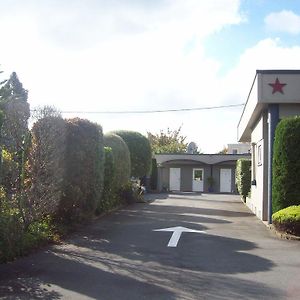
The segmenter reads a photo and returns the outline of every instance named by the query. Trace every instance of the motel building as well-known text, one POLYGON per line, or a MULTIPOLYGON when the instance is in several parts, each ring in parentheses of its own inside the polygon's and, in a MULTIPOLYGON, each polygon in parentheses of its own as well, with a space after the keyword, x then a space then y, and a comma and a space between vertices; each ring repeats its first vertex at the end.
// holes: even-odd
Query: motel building
POLYGON ((272 224, 272 170, 273 144, 276 126, 282 118, 300 115, 300 70, 257 70, 242 114, 238 126, 238 142, 244 142, 251 143, 252 170, 251 195, 246 202, 248 207, 262 220, 272 224))

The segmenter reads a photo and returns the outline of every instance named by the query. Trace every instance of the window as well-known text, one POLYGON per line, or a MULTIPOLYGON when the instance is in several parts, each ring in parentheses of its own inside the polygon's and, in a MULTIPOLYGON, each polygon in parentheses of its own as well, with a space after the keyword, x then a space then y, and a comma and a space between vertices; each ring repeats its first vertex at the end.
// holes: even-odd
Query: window
POLYGON ((236 149, 232 149, 232 154, 238 154, 238 150, 236 149))
POLYGON ((202 181, 202 178, 203 174, 202 170, 194 170, 194 180, 197 181, 202 181))

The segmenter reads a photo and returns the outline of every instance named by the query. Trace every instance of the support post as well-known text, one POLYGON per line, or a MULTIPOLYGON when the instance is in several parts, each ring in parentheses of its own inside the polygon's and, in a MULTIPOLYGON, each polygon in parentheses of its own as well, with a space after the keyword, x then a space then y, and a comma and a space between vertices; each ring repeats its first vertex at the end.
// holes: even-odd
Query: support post
POLYGON ((270 104, 268 107, 268 224, 272 224, 272 174, 273 152, 273 146, 275 134, 275 130, 277 125, 279 121, 279 105, 277 104, 270 104))

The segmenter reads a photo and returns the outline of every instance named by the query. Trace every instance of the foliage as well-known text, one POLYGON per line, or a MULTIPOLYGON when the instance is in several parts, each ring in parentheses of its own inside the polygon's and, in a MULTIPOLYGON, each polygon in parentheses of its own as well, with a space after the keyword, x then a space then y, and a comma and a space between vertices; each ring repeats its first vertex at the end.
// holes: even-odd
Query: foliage
POLYGON ((155 158, 152 158, 152 164, 151 173, 150 182, 150 186, 152 190, 156 190, 157 188, 158 173, 157 166, 157 162, 155 158))
POLYGON ((134 131, 129 131, 122 130, 114 132, 114 133, 120 136, 125 142, 129 148, 131 165, 131 176, 139 178, 149 174, 151 166, 151 161, 152 157, 151 148, 149 141, 146 137, 139 133, 134 131))
POLYGON ((2 153, 2 157, 1 178, 1 183, 6 193, 6 194, 10 195, 10 197, 14 194, 16 187, 16 182, 18 178, 19 173, 18 172, 18 163, 13 159, 13 155, 9 152, 3 148, 2 153))
POLYGON ((273 212, 275 212, 286 207, 300 204, 300 186, 299 182, 300 174, 300 117, 296 117, 294 118, 288 118, 281 120, 276 129, 275 134, 274 146, 273 165, 273 183, 272 190, 273 212))
POLYGON ((127 145, 121 137, 115 134, 104 134, 104 146, 110 147, 112 149, 112 153, 114 164, 114 169, 115 169, 112 181, 113 181, 114 188, 118 188, 118 187, 127 183, 130 178, 131 167, 130 164, 130 153, 127 145))
POLYGON ((55 213, 61 199, 63 190, 63 182, 65 169, 66 139, 66 125, 64 120, 59 117, 45 117, 34 123, 32 130, 32 141, 30 150, 29 161, 27 168, 29 179, 26 184, 27 188, 30 213, 30 219, 37 220, 47 215, 55 213))
POLYGON ((236 183, 238 191, 241 196, 243 196, 244 201, 245 201, 251 189, 251 160, 245 159, 239 159, 238 161, 237 159, 236 170, 236 183))
POLYGON ((141 199, 140 191, 139 187, 135 182, 129 181, 128 183, 122 186, 121 187, 119 190, 119 197, 125 204, 129 204, 137 202, 141 199))
POLYGON ((33 248, 37 247, 46 242, 57 240, 57 235, 54 230, 54 226, 49 217, 33 222, 27 227, 25 227, 18 209, 13 204, 13 202, 6 198, 4 189, 0 186, 0 263, 11 260, 18 256, 26 254, 33 248))
POLYGON ((104 176, 103 187, 102 198, 97 207, 97 212, 98 214, 102 212, 106 211, 112 208, 115 204, 116 197, 115 192, 113 181, 114 180, 115 166, 113 154, 112 152, 112 148, 108 147, 104 147, 104 154, 105 158, 104 169, 104 176))
MULTIPOLYGON (((28 132, 28 120, 30 116, 30 112, 29 105, 27 101, 28 95, 28 91, 24 89, 15 72, 13 72, 10 77, 6 82, 0 89, 0 107, 3 111, 5 116, 3 124, 2 133, 2 143, 8 151, 17 155, 24 148, 22 148, 24 137, 28 132)), ((20 161, 21 160, 20 153, 18 157, 20 161)))
POLYGON ((14 257, 22 254, 22 248, 23 228, 20 217, 19 217, 17 209, 13 207, 11 202, 6 198, 6 194, 3 188, 4 187, 0 187, 0 262, 10 260, 14 257))
POLYGON ((273 224, 277 230, 300 236, 300 205, 296 206, 291 206, 278 211, 272 215, 273 224))
POLYGON ((104 160, 102 127, 86 120, 75 118, 66 121, 66 151, 65 164, 66 168, 64 182, 64 192, 59 206, 58 217, 62 222, 75 222, 89 217, 94 213, 97 206, 101 199, 103 183, 104 160))
POLYGON ((217 153, 218 154, 228 154, 228 148, 224 146, 222 150, 217 153))
POLYGON ((62 116, 60 111, 58 110, 53 106, 46 105, 41 107, 36 107, 33 112, 32 114, 32 118, 37 121, 44 118, 51 117, 61 118, 62 116))
POLYGON ((148 138, 150 142, 153 153, 157 154, 160 153, 186 153, 188 145, 185 141, 186 140, 186 136, 182 136, 180 132, 181 132, 181 126, 176 130, 170 130, 168 127, 165 133, 162 129, 159 134, 153 134, 149 132, 146 134, 148 134, 148 138))

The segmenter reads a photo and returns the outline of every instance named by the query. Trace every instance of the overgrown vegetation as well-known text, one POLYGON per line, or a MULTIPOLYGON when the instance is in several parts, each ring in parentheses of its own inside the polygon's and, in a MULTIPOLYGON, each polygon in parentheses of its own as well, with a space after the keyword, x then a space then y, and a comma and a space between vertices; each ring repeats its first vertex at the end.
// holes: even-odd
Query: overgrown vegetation
POLYGON ((246 201, 246 197, 247 197, 251 189, 251 160, 245 159, 239 159, 238 161, 237 159, 236 170, 236 181, 237 189, 239 193, 243 198, 244 201, 246 201))
POLYGON ((273 224, 277 230, 291 234, 295 235, 300 236, 300 205, 296 206, 291 206, 278 211, 278 212, 274 213, 272 217, 273 224))
POLYGON ((126 138, 126 143, 120 136, 112 134, 106 135, 104 144, 101 126, 84 119, 63 119, 58 111, 50 106, 42 107, 35 110, 33 116, 34 123, 31 130, 28 129, 29 105, 27 101, 28 93, 23 87, 17 76, 14 72, 9 79, 0 82, 0 127, 2 135, 0 139, 0 153, 2 157, 0 162, 0 262, 6 262, 26 253, 42 244, 59 240, 60 236, 84 220, 88 220, 96 214, 100 214, 123 204, 135 202, 140 198, 139 186, 130 180, 131 173, 140 177, 149 173, 151 158, 150 144, 146 138, 137 132, 122 132, 126 138), (134 163, 131 171, 131 156, 134 163))
POLYGON ((300 186, 299 182, 300 174, 300 117, 295 117, 293 118, 288 118, 281 120, 276 129, 274 143, 273 166, 273 183, 272 190, 273 212, 276 212, 286 207, 294 205, 300 205, 300 186))

